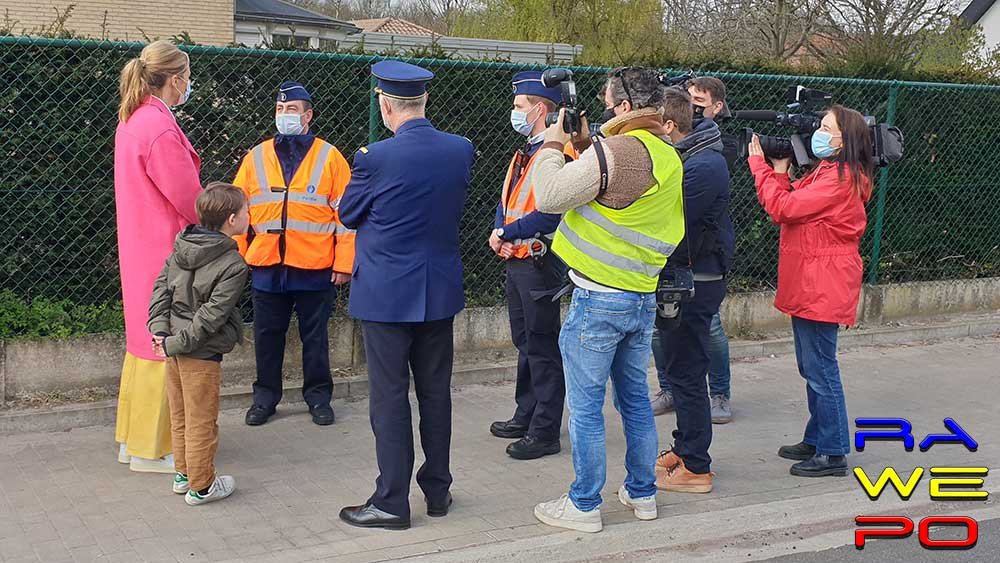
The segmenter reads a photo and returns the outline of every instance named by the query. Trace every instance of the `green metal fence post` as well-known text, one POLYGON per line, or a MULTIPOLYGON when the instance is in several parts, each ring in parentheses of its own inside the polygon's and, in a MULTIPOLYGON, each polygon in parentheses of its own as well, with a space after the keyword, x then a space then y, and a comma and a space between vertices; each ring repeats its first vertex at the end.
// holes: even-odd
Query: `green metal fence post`
POLYGON ((370 85, 371 89, 369 93, 370 98, 369 109, 368 136, 368 144, 372 144, 378 141, 378 128, 380 125, 380 113, 378 101, 378 96, 373 93, 377 85, 377 80, 373 74, 370 79, 370 85))
MULTIPOLYGON (((877 191, 876 216, 873 238, 873 246, 868 278, 868 284, 877 284, 879 279, 879 266, 881 250, 881 242, 884 224, 885 203, 889 180, 889 167, 883 167, 879 172, 877 191)), ((899 81, 894 81, 890 86, 886 117, 886 122, 894 125, 897 101, 900 85, 899 81)))

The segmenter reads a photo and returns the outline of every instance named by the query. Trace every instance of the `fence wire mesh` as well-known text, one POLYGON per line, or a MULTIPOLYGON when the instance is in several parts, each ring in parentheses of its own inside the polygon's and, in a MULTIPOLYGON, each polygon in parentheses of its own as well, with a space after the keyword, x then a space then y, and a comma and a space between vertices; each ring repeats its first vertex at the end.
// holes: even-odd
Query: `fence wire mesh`
MULTIPOLYGON (((141 44, 0 37, 0 155, 0 336, 59 335, 116 329, 121 323, 113 180, 113 148, 120 68, 142 48, 141 44)), ((830 91, 836 101, 897 125, 906 133, 905 160, 878 174, 876 197, 868 207, 869 225, 862 247, 868 283, 881 283, 1000 276, 1000 175, 994 166, 1000 159, 1000 122, 992 108, 1000 107, 1000 87, 717 73, 726 83, 730 108, 782 110, 787 87, 798 84, 830 91)), ((191 55, 194 96, 175 115, 202 158, 202 181, 231 180, 245 151, 273 134, 273 107, 276 86, 286 79, 303 81, 311 91, 317 109, 313 129, 350 158, 358 147, 386 137, 371 90, 370 67, 377 57, 284 51, 184 47, 191 55)), ((507 164, 520 139, 509 127, 512 73, 530 67, 504 63, 432 60, 413 60, 438 75, 430 87, 429 117, 440 129, 469 137, 479 152, 462 227, 462 249, 469 306, 488 306, 503 303, 503 267, 486 245, 507 164)), ((733 169, 731 213, 738 233, 731 287, 734 292, 775 287, 778 233, 759 206, 746 165, 738 162, 733 169)), ((604 109, 598 99, 607 68, 575 68, 580 100, 597 115, 604 109)), ((723 128, 731 132, 746 125, 766 134, 789 134, 769 124, 729 122, 723 128)))

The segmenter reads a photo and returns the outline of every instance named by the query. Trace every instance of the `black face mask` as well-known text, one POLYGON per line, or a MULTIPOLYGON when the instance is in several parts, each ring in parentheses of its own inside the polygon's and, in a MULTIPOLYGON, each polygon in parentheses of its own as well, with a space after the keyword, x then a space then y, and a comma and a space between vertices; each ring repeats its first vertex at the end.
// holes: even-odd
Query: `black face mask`
POLYGON ((612 107, 607 109, 600 115, 600 122, 605 123, 616 117, 614 110, 616 108, 612 107))
POLYGON ((696 124, 700 122, 705 119, 704 113, 705 107, 696 105, 693 105, 693 123, 696 124))

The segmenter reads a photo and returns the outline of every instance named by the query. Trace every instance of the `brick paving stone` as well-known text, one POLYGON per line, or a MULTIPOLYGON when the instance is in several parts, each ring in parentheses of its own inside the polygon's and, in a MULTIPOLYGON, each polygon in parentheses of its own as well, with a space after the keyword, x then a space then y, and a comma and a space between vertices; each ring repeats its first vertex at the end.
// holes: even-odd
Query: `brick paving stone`
MULTIPOLYGON (((503 451, 508 442, 488 435, 489 423, 508 418, 513 408, 513 385, 467 386, 455 392, 452 458, 454 506, 448 518, 427 518, 422 493, 414 483, 410 498, 413 528, 400 532, 357 529, 338 520, 340 507, 365 502, 374 487, 376 466, 366 401, 336 401, 337 424, 324 428, 313 426, 302 405, 283 406, 269 424, 253 428, 243 425, 243 409, 222 412, 218 469, 237 478, 237 493, 227 501, 191 508, 170 491, 170 475, 135 473, 116 461, 112 426, 73 429, 67 432, 0 435, 0 560, 49 559, 119 561, 163 560, 216 561, 251 559, 263 561, 369 561, 417 555, 559 533, 538 523, 531 513, 535 503, 564 495, 573 478, 569 441, 564 423, 561 454, 527 462, 510 459, 503 451)), ((788 479, 787 465, 773 455, 778 444, 799 438, 805 401, 792 357, 733 364, 736 422, 716 429, 712 450, 717 489, 710 495, 659 494, 661 514, 700 513, 763 502, 779 493, 788 498, 857 487, 848 480, 807 483, 788 479)), ((994 343, 971 339, 933 345, 842 354, 841 363, 854 413, 880 408, 873 386, 909 389, 903 382, 922 376, 942 358, 1000 357, 994 343), (869 378, 871 364, 879 359, 879 378, 869 378)), ((602 510, 606 523, 632 528, 644 526, 613 498, 624 476, 622 426, 609 403, 606 407, 608 474, 602 510)), ((666 447, 675 418, 669 415, 656 418, 661 447, 666 447)), ((970 397, 970 407, 988 408, 996 398, 970 397)), ((423 462, 417 435, 416 467, 423 462)))

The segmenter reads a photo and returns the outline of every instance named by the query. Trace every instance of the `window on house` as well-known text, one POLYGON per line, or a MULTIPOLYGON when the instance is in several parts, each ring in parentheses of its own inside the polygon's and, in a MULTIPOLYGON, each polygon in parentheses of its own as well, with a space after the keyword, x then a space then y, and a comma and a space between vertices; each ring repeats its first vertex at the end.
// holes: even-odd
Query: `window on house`
POLYGON ((272 36, 272 45, 276 47, 288 46, 292 46, 301 48, 305 48, 309 47, 309 37, 303 36, 294 36, 285 34, 273 33, 272 36))

